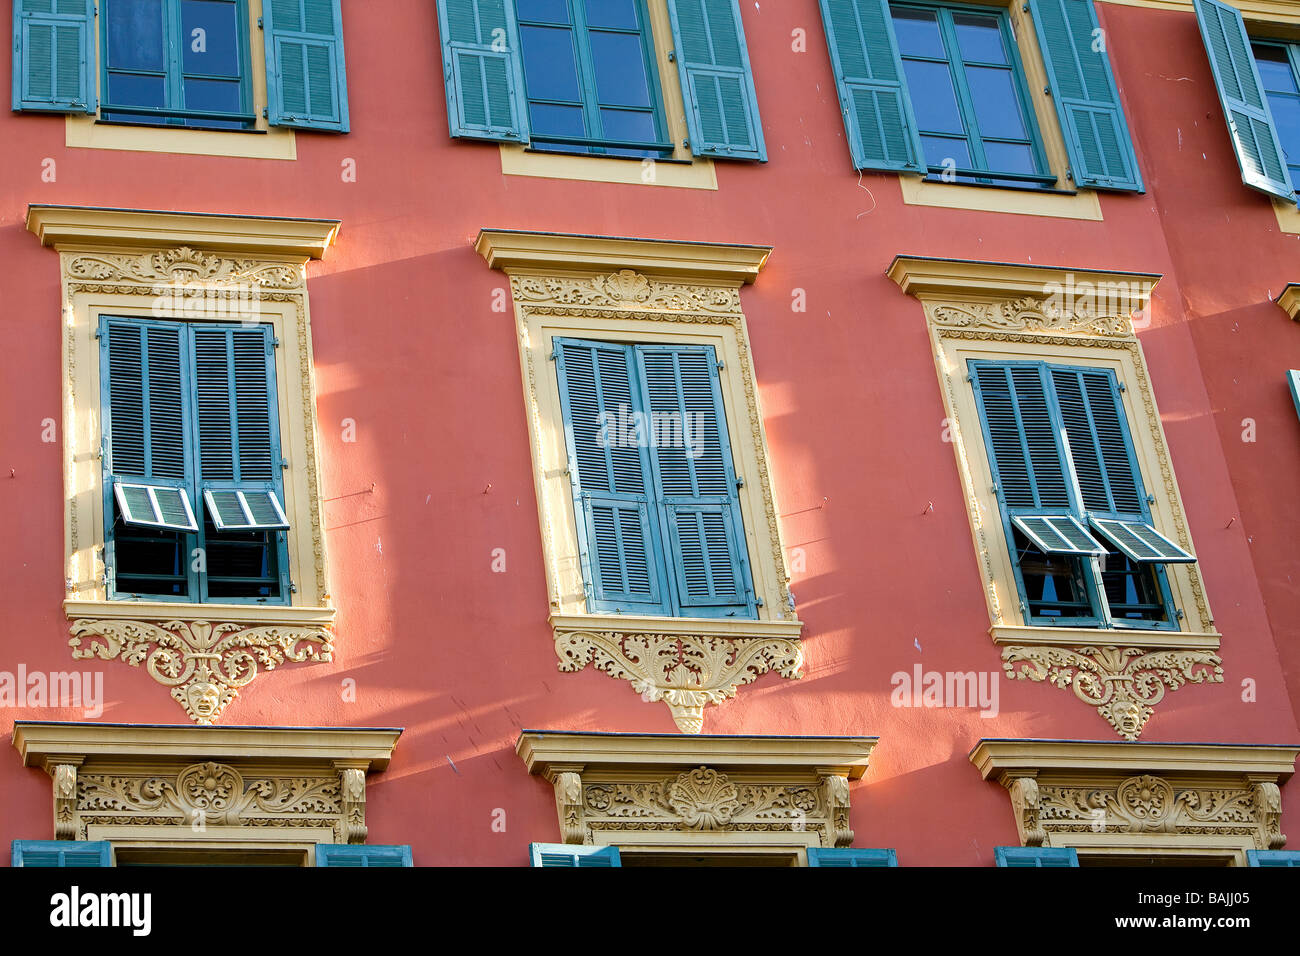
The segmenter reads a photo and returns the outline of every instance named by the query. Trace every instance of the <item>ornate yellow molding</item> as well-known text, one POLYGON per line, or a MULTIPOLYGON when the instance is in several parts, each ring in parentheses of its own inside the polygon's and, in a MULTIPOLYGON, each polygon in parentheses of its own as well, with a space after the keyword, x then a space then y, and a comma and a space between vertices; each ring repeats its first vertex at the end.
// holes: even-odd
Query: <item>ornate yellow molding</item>
POLYGON ((133 666, 143 665, 151 677, 169 690, 190 718, 199 724, 212 724, 240 691, 258 676, 261 668, 269 671, 286 662, 327 661, 332 660, 332 632, 323 628, 273 626, 248 626, 243 623, 169 620, 156 623, 136 620, 81 620, 73 622, 69 643, 74 659, 118 659, 133 666))
MULTIPOLYGON (((1045 299, 1049 296, 1051 287, 1090 287, 1124 288, 1132 291, 1136 310, 1143 307, 1161 276, 1157 274, 1088 269, 1068 269, 1054 266, 951 259, 900 255, 895 258, 886 273, 904 292, 923 300, 948 298, 960 303, 1008 300, 1045 299)), ((1002 332, 1008 329, 995 320, 989 327, 1002 332)))
POLYGON ((1278 849, 1287 839, 1280 831, 1281 783, 1291 776, 1299 747, 1196 744, 1134 744, 1045 740, 981 740, 969 757, 985 779, 995 779, 1008 790, 1023 846, 1072 846, 1098 853, 1206 850, 1278 849))
POLYGON ((848 846, 854 835, 849 827, 850 781, 862 778, 877 738, 702 736, 599 734, 523 731, 515 748, 531 774, 543 776, 554 785, 562 841, 576 844, 661 845, 765 844, 771 846, 848 846))
POLYGON ((152 829, 172 840, 233 839, 274 828, 293 840, 298 832, 329 830, 338 844, 365 842, 365 773, 386 768, 401 731, 396 729, 344 728, 208 728, 17 722, 13 740, 26 766, 40 766, 52 776, 55 839, 95 839, 108 831, 123 839, 146 839, 152 829))

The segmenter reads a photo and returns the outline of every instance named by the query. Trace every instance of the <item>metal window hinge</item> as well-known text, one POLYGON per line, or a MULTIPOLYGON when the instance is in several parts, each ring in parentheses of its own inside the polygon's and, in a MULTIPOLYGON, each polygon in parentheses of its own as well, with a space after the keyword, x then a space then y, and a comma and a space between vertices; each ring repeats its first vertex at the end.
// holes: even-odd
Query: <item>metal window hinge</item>
POLYGON ((1118 388, 1121 393, 1125 393, 1127 390, 1125 382, 1119 381, 1118 384, 1118 388))
POLYGON ((755 607, 764 607, 764 602, 762 596, 756 596, 755 601, 755 607))
POLYGON ((262 113, 263 118, 269 118, 268 108, 264 107, 263 106, 262 113))
POLYGON ((1176 609, 1176 619, 1180 621, 1184 619, 1185 615, 1183 609, 1176 609))
POLYGON ((259 29, 264 29, 264 17, 259 16, 257 21, 257 25, 259 29))
POLYGON ((298 589, 294 583, 290 582, 289 587, 290 593, 294 594, 298 593, 298 589))
POLYGON ((724 362, 720 361, 716 363, 716 368, 720 371, 724 370, 726 366, 724 362))
POLYGON ((740 488, 744 486, 744 482, 743 478, 738 476, 736 479, 736 488, 740 488))
POLYGON ((286 458, 282 458, 280 464, 281 469, 286 469, 290 467, 290 461, 286 458))
POLYGON ((676 50, 670 50, 667 55, 669 62, 676 62, 676 50))
POLYGON ((556 351, 551 351, 547 357, 549 361, 555 361, 557 357, 556 351))
POLYGON ((1052 95, 1050 86, 1045 86, 1043 90, 1044 94, 1048 96, 1052 95))
POLYGON ((1154 504, 1156 500, 1155 495, 1149 492, 1146 496, 1147 502, 1150 504, 1154 504))
POLYGON ((271 343, 273 347, 277 348, 281 346, 281 341, 278 337, 272 339, 271 343))

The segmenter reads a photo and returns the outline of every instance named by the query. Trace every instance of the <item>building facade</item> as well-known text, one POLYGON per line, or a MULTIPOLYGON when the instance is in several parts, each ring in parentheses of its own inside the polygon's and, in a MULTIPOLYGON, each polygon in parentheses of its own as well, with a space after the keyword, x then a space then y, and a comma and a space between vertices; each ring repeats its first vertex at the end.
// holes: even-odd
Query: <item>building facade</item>
POLYGON ((951 3, 819 0, 13 0, 13 110, 1 119, 5 284, 0 525, 7 550, 0 705, 14 745, 0 769, 14 865, 230 862, 307 865, 1162 865, 1296 865, 1300 693, 1300 391, 1300 211, 1300 4, 1275 0, 1046 0, 951 3))

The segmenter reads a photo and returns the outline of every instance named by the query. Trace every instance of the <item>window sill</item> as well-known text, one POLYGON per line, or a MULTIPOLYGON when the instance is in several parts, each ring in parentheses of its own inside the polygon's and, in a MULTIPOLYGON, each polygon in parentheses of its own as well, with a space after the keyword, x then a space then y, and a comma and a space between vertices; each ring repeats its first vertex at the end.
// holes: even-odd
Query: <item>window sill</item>
POLYGON ((1098 221, 1103 220, 1098 194, 1092 190, 1081 190, 1074 193, 991 186, 936 182, 914 176, 900 175, 899 180, 904 204, 1048 217, 1098 221))
POLYGON ((1019 645, 1052 646, 1119 646, 1149 649, 1191 649, 1215 651, 1219 649, 1221 636, 1214 632, 1185 632, 1173 630, 1034 626, 1012 625, 995 625, 989 629, 994 643, 1000 646, 1019 645))
POLYGON ((582 155, 530 150, 520 145, 500 144, 502 174, 557 179, 713 190, 718 188, 713 159, 697 158, 693 161, 651 160, 623 157, 582 155))
POLYGON ((67 619, 133 620, 200 621, 208 622, 217 621, 253 625, 271 625, 301 627, 331 627, 337 612, 331 607, 298 607, 278 605, 206 603, 202 604, 144 601, 103 601, 65 600, 63 606, 67 619))
POLYGON ((103 122, 90 115, 68 115, 65 124, 65 146, 73 148, 87 148, 281 160, 296 160, 296 139, 294 130, 280 127, 264 130, 214 130, 103 122))

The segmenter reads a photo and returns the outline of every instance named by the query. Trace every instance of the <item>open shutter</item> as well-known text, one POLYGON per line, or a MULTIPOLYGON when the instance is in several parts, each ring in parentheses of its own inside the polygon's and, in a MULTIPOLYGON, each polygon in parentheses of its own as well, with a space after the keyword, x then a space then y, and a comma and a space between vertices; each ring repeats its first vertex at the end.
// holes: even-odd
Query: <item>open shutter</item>
POLYGON ((1000 867, 1079 867, 1077 852, 1073 847, 1056 848, 1038 847, 995 847, 995 866, 1000 867))
POLYGON ((1109 371, 1050 367, 1050 374, 1068 443, 1070 459, 1079 485, 1084 511, 1142 517, 1146 511, 1145 497, 1115 378, 1109 371))
POLYGON ((1048 510, 1063 514, 1071 511, 1069 487, 1056 429, 1051 419, 1047 389, 1039 363, 1002 363, 970 362, 970 368, 999 497, 1006 509, 1048 510))
POLYGON ((268 76, 268 122, 274 126, 348 132, 349 126, 343 35, 340 0, 264 0, 262 17, 268 76))
POLYGON ((1298 415, 1300 415, 1300 370, 1288 370, 1287 377, 1289 387, 1298 415))
POLYGON ((193 331, 198 478, 208 512, 218 530, 285 529, 288 525, 282 505, 281 468, 272 340, 268 326, 245 327, 196 327, 193 331))
POLYGON ((106 841, 32 840, 14 840, 12 844, 12 867, 111 867, 111 843, 106 841))
POLYGON ((534 843, 529 845, 529 854, 532 867, 622 867, 618 848, 613 846, 601 847, 582 845, 534 843))
POLYGON ((674 587, 675 613, 685 616, 754 616, 756 606, 750 580, 746 548, 715 355, 711 346, 638 346, 635 350, 649 421, 650 460, 674 587))
POLYGON ((1253 56, 1242 16, 1238 10, 1218 0, 1192 0, 1244 183, 1261 191, 1290 201, 1294 198, 1285 159, 1253 56))
POLYGON ((1272 850, 1247 850, 1247 856, 1248 866, 1255 867, 1291 867, 1300 868, 1300 851, 1272 850))
POLYGON ((887 0, 819 0, 854 169, 926 172, 923 148, 903 72, 887 0))
POLYGON ((317 844, 315 851, 316 867, 413 867, 410 845, 317 844))
POLYGON ((94 0, 13 0, 12 108, 16 111, 25 110, 70 113, 96 113, 94 36, 94 0))
POLYGON ((100 328, 103 400, 104 486, 117 506, 117 515, 125 524, 197 532, 192 500, 193 486, 189 440, 185 424, 189 398, 188 353, 180 325, 122 318, 103 318, 100 328))
POLYGON ((438 9, 450 133, 453 137, 524 143, 528 141, 527 106, 514 0, 439 0, 438 9))
POLYGON ((652 486, 635 381, 631 346, 556 339, 555 358, 564 419, 584 579, 591 612, 669 613, 668 586, 664 576, 658 522, 651 499, 652 486))
POLYGON ((1074 181, 1079 186, 1141 192, 1143 186, 1129 130, 1104 44, 1099 44, 1100 28, 1093 0, 1029 0, 1035 28, 1049 78, 1051 95, 1064 133, 1074 181))
POLYGON ((843 848, 826 848, 810 847, 807 851, 808 867, 898 867, 895 849, 843 848))
POLYGON ((668 5, 692 153, 717 157, 766 161, 766 152, 738 0, 669 0, 668 5))

